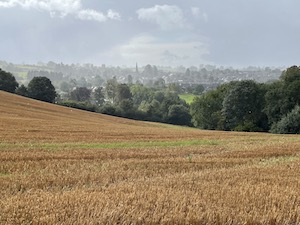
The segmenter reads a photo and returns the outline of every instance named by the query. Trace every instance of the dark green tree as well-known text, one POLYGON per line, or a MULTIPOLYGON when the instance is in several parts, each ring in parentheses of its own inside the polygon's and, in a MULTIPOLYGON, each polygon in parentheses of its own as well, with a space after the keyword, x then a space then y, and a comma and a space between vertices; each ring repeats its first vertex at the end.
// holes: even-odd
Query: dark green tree
POLYGON ((122 111, 119 107, 114 105, 110 103, 107 103, 103 105, 99 110, 100 113, 110 115, 116 116, 120 116, 122 115, 122 111))
POLYGON ((167 122, 173 124, 178 125, 182 125, 191 126, 191 116, 188 108, 182 105, 173 105, 169 107, 167 118, 167 122))
POLYGON ((269 125, 277 122, 281 119, 282 115, 282 109, 287 107, 285 106, 290 103, 285 101, 285 95, 284 86, 283 82, 279 81, 277 81, 268 85, 267 86, 267 91, 265 95, 266 104, 264 110, 268 118, 269 125))
POLYGON ((221 117, 222 103, 225 95, 224 90, 219 89, 211 91, 199 97, 195 98, 191 105, 191 109, 190 109, 194 126, 198 127, 202 129, 216 130, 217 129, 223 129, 222 124, 222 115, 221 117))
POLYGON ((129 86, 126 84, 118 84, 117 86, 115 99, 115 103, 118 104, 124 100, 127 99, 132 100, 132 96, 129 86))
POLYGON ((133 118, 133 116, 137 110, 137 109, 134 108, 133 101, 130 99, 124 99, 120 101, 118 105, 122 112, 122 115, 125 117, 129 118, 133 118))
POLYGON ((201 95, 205 89, 203 85, 201 84, 197 85, 196 85, 193 91, 193 94, 196 95, 201 95))
POLYGON ((27 87, 24 87, 26 86, 22 84, 22 85, 17 88, 16 90, 16 94, 23 96, 28 97, 28 92, 27 87))
POLYGON ((282 73, 279 81, 272 83, 268 85, 267 92, 265 97, 266 101, 266 105, 264 110, 268 117, 269 124, 273 124, 278 122, 281 118, 289 113, 296 105, 300 105, 300 68, 296 66, 292 66, 282 73))
POLYGON ((224 130, 224 119, 221 112, 223 107, 222 103, 225 97, 228 93, 238 82, 234 81, 220 86, 216 89, 208 92, 204 94, 199 97, 195 98, 191 105, 191 111, 192 119, 194 126, 198 127, 202 129, 217 130, 224 130))
POLYGON ((289 134, 300 134, 300 107, 298 104, 292 111, 285 116, 277 123, 273 124, 271 131, 272 133, 289 134))
POLYGON ((141 84, 135 84, 130 87, 130 92, 131 90, 133 102, 135 106, 138 106, 144 101, 148 102, 150 100, 151 96, 152 93, 150 89, 141 84))
POLYGON ((19 86, 15 78, 11 73, 4 71, 0 69, 0 90, 6 91, 12 93, 14 93, 17 87, 19 86))
POLYGON ((102 87, 100 87, 96 88, 93 92, 93 97, 98 106, 100 106, 104 104, 105 103, 105 99, 104 92, 102 87))
POLYGON ((265 127, 259 127, 262 121, 267 119, 262 111, 264 106, 264 93, 258 84, 253 81, 248 80, 239 82, 231 89, 225 97, 223 101, 222 115, 224 118, 224 126, 226 130, 252 131, 260 131, 266 129, 265 127))
POLYGON ((57 95, 55 89, 50 80, 46 77, 35 77, 29 82, 28 87, 28 96, 35 99, 52 103, 54 102, 57 95))
POLYGON ((300 79, 300 67, 294 66, 293 66, 289 68, 283 72, 280 78, 280 79, 286 83, 291 83, 295 81, 299 81, 300 79))
POLYGON ((175 83, 172 83, 168 85, 168 91, 173 92, 178 94, 182 93, 182 89, 179 84, 175 83))
POLYGON ((180 99, 180 98, 177 93, 171 92, 167 92, 169 91, 165 92, 164 93, 164 97, 162 102, 162 106, 164 110, 164 111, 168 111, 168 108, 172 105, 182 105, 187 106, 186 102, 184 100, 180 99))
POLYGON ((152 94, 152 99, 154 99, 161 103, 162 103, 165 97, 165 92, 163 91, 157 91, 153 93, 152 94))

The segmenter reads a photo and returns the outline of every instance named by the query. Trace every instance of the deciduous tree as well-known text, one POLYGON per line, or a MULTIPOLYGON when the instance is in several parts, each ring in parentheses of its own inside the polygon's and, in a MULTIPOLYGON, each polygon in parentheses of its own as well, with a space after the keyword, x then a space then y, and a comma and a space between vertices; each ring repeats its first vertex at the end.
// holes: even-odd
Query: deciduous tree
MULTIPOLYGON (((253 124, 252 128, 253 127, 257 127, 257 131, 262 130, 258 126, 259 122, 264 116, 262 112, 264 105, 264 94, 257 83, 250 81, 242 81, 237 83, 228 93, 225 97, 223 101, 222 115, 224 118, 225 123, 224 125, 226 130, 235 130, 238 126, 239 130, 243 130, 242 126, 247 124, 247 128, 249 123, 253 124)), ((255 131, 254 129, 250 131, 255 131)))
POLYGON ((6 91, 9 92, 14 93, 15 91, 18 86, 18 84, 15 78, 11 73, 4 71, 0 69, 0 90, 6 91))
POLYGON ((50 80, 46 77, 35 77, 29 82, 28 87, 28 95, 31 99, 32 98, 39 100, 53 103, 54 102, 57 95, 55 89, 50 80))

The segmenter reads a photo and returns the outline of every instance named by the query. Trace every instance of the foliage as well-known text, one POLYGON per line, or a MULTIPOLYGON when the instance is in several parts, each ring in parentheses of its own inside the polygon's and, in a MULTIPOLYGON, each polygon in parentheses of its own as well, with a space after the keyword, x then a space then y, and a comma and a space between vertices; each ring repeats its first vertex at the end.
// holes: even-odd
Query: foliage
POLYGON ((296 66, 292 66, 282 73, 280 81, 273 83, 268 86, 268 90, 266 94, 266 102, 265 111, 268 117, 269 123, 272 124, 277 123, 283 117, 289 113, 295 106, 300 104, 300 96, 299 92, 300 88, 300 68, 296 66))
POLYGON ((255 132, 264 131, 264 130, 252 121, 243 121, 234 128, 234 131, 253 132, 255 132))
POLYGON ((148 102, 150 100, 152 93, 151 89, 144 86, 145 85, 139 84, 135 84, 137 85, 132 85, 130 88, 131 94, 132 92, 132 97, 134 105, 139 106, 143 101, 147 101, 148 102))
POLYGON ((184 100, 187 104, 191 104, 194 100, 194 99, 199 96, 192 94, 181 94, 179 95, 180 99, 184 100))
POLYGON ((84 102, 85 101, 89 101, 91 97, 91 90, 86 87, 78 87, 74 89, 70 94, 70 99, 74 101, 84 102))
POLYGON ((93 94, 92 92, 93 98, 98 106, 100 106, 104 104, 105 103, 105 99, 104 92, 102 87, 96 87, 98 88, 94 89, 93 94))
POLYGON ((55 89, 50 80, 46 77, 35 77, 29 82, 28 87, 28 96, 35 99, 52 103, 55 101, 55 97, 57 96, 55 89))
POLYGON ((112 102, 110 103, 114 103, 115 101, 115 100, 117 93, 117 89, 118 83, 116 77, 113 78, 108 80, 107 80, 105 88, 107 98, 112 102))
POLYGON ((191 115, 189 114, 189 110, 188 108, 183 106, 184 105, 171 105, 169 108, 167 118, 167 122, 171 124, 180 125, 186 125, 191 126, 191 115))
POLYGON ((284 113, 282 112, 285 111, 286 105, 289 104, 285 99, 284 94, 285 96, 284 86, 283 82, 279 81, 275 81, 277 82, 272 83, 267 86, 267 91, 265 95, 265 99, 266 103, 264 108, 264 112, 265 112, 268 118, 269 124, 272 124, 278 122, 284 113))
POLYGON ((196 85, 189 85, 191 86, 187 87, 186 92, 192 94, 197 95, 201 95, 205 89, 203 85, 202 84, 198 84, 196 85))
POLYGON ((118 84, 116 90, 115 103, 118 104, 124 100, 128 99, 130 100, 132 99, 132 95, 129 87, 127 84, 118 84))
POLYGON ((63 101, 58 103, 59 105, 73 108, 84 110, 92 112, 96 112, 97 109, 96 106, 91 104, 87 102, 70 101, 63 101))
POLYGON ((22 85, 17 88, 16 90, 16 94, 23 96, 28 97, 28 92, 27 87, 24 87, 26 86, 22 84, 22 85))
POLYGON ((261 118, 265 118, 262 112, 264 101, 264 92, 260 88, 258 84, 253 81, 241 81, 234 86, 228 93, 225 97, 222 104, 223 105, 222 110, 222 115, 224 119, 224 128, 227 130, 235 130, 237 127, 240 131, 242 127, 249 129, 245 124, 252 124, 252 129, 256 127, 256 124, 258 124, 261 118))
POLYGON ((154 82, 153 86, 155 86, 153 87, 157 89, 161 89, 165 88, 165 80, 162 78, 160 78, 155 81, 154 82))
POLYGON ((110 103, 106 103, 108 104, 105 104, 101 107, 100 107, 98 111, 103 114, 111 115, 116 116, 120 116, 122 115, 122 111, 119 107, 114 105, 110 103))
POLYGON ((19 86, 15 78, 11 73, 7 72, 4 71, 0 69, 0 90, 6 91, 9 92, 14 93, 17 87, 19 86))
POLYGON ((271 129, 272 134, 273 133, 288 134, 300 134, 300 107, 298 104, 292 111, 282 118, 279 122, 274 124, 271 129))
POLYGON ((178 83, 172 83, 168 85, 168 91, 178 93, 176 94, 181 94, 183 90, 182 89, 178 83))
POLYGON ((294 66, 291 67, 287 69, 287 70, 283 72, 280 78, 280 79, 286 83, 291 83, 295 81, 299 81, 300 79, 300 67, 294 66))
POLYGON ((220 86, 215 90, 210 91, 194 99, 191 105, 191 111, 192 119, 194 126, 204 129, 214 130, 218 129, 223 130, 223 119, 221 111, 222 109, 222 103, 227 93, 236 83, 232 83, 226 84, 220 86))

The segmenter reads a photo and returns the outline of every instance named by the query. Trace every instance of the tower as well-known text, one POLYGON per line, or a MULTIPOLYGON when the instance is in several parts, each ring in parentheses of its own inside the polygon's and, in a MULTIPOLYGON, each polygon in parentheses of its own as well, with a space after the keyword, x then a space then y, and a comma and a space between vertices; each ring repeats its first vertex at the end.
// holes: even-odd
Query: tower
POLYGON ((136 74, 139 74, 138 68, 138 64, 136 62, 136 74))

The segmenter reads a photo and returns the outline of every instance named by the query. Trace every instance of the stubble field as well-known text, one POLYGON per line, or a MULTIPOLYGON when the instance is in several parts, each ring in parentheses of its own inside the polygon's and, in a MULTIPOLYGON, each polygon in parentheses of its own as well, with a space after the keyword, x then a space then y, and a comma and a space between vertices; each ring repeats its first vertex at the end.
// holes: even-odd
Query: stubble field
POLYGON ((276 135, 257 133, 242 133, 203 131, 195 129, 152 123, 134 121, 81 111, 40 102, 1 92, 0 94, 0 224, 300 224, 300 138, 296 135, 276 135))

